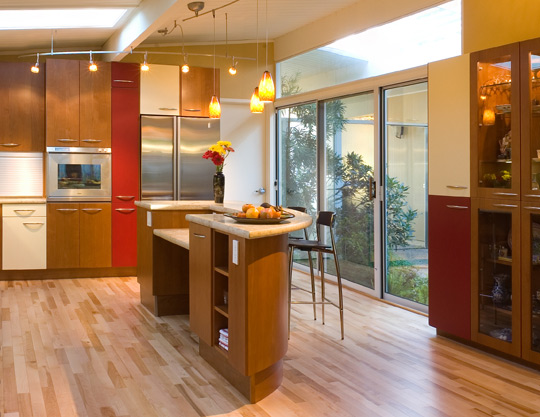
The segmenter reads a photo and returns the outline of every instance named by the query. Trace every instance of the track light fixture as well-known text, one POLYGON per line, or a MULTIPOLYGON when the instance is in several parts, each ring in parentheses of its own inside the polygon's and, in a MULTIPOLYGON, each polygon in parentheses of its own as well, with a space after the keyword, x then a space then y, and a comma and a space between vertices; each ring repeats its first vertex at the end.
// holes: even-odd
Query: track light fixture
POLYGON ((233 56, 232 64, 229 68, 228 70, 229 74, 234 75, 238 74, 237 73, 237 69, 236 67, 237 63, 234 59, 234 57, 233 56))
POLYGON ((90 56, 89 65, 88 69, 92 72, 96 72, 98 69, 97 65, 94 62, 92 56, 92 51, 90 51, 90 56))
POLYGON ((184 54, 184 63, 181 68, 181 71, 184 73, 188 73, 190 69, 190 68, 187 62, 187 55, 184 54))
POLYGON ((37 53, 36 63, 31 67, 31 72, 36 74, 39 73, 40 69, 39 68, 39 53, 37 53))
POLYGON ((147 61, 147 52, 145 52, 144 57, 143 63, 141 65, 141 71, 145 72, 149 71, 149 67, 147 61))

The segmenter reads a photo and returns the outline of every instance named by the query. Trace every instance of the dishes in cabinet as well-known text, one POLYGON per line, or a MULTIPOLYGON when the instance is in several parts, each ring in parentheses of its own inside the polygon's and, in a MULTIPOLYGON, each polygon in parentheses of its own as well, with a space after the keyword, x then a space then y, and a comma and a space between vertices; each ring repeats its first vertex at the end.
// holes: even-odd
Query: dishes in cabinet
POLYGON ((498 113, 507 113, 511 112, 511 105, 509 104, 505 104, 501 105, 496 105, 495 107, 498 113))

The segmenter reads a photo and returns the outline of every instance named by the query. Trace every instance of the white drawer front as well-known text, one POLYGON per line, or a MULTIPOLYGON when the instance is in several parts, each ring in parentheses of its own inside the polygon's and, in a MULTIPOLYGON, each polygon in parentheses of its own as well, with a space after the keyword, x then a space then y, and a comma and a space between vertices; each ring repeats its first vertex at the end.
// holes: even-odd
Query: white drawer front
POLYGON ((2 269, 7 270, 32 269, 46 269, 46 217, 36 217, 31 218, 11 217, 4 217, 2 220, 2 269))
POLYGON ((46 204, 2 204, 2 213, 3 217, 30 217, 37 216, 46 217, 46 204))

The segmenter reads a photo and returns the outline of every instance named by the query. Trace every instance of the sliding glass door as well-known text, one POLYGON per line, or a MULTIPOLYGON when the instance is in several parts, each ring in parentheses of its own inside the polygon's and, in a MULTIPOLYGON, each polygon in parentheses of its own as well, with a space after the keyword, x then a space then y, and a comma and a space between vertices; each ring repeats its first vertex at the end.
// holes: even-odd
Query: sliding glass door
POLYGON ((427 82, 389 88, 383 90, 384 116, 384 174, 385 182, 384 193, 384 263, 385 267, 384 298, 425 311, 428 303, 428 272, 427 268, 428 254, 427 228, 428 166, 427 144, 428 140, 427 117, 427 82))

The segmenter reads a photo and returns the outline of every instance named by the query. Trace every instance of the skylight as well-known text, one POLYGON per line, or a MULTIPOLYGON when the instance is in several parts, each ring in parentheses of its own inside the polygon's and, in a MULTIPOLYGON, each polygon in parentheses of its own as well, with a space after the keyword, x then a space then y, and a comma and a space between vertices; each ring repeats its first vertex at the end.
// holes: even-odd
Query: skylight
POLYGON ((0 30, 21 30, 44 29, 92 28, 109 28, 114 27, 119 20, 126 12, 126 8, 85 8, 81 9, 56 9, 34 10, 4 10, 0 11, 0 30))

